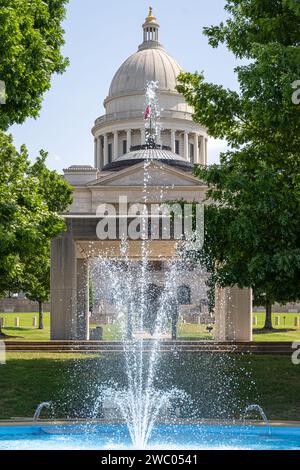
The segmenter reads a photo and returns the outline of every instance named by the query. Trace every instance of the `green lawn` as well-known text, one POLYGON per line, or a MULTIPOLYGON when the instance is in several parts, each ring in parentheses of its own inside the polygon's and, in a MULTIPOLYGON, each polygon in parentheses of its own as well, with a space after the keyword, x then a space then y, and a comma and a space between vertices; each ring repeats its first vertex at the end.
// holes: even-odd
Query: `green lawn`
POLYGON ((120 326, 116 324, 111 324, 107 325, 101 325, 103 329, 103 339, 106 341, 117 341, 121 339, 122 335, 120 326))
POLYGON ((32 321, 33 317, 36 317, 38 325, 38 313, 1 313, 0 317, 5 318, 6 323, 4 328, 2 328, 3 333, 7 335, 12 337, 11 340, 46 341, 50 340, 50 313, 44 313, 44 329, 40 330, 37 328, 32 327, 32 321), (14 326, 14 321, 17 316, 20 320, 20 327, 18 328, 14 326))
MULTIPOLYGON (((300 420, 300 366, 292 365, 290 357, 280 356, 260 356, 228 355, 197 353, 183 353, 179 354, 163 353, 157 386, 163 388, 169 388, 175 385, 185 391, 190 397, 182 407, 183 417, 208 418, 238 418, 244 407, 251 403, 258 403, 264 408, 269 419, 286 420, 300 420)), ((54 402, 53 414, 45 409, 43 417, 63 418, 88 417, 93 405, 99 394, 99 386, 106 382, 114 381, 122 385, 126 384, 124 373, 125 368, 122 356, 116 354, 104 356, 39 353, 8 353, 6 365, 0 365, 0 419, 7 419, 13 417, 31 417, 36 407, 40 402, 50 400, 54 402)))
POLYGON ((206 340, 212 340, 213 338, 213 330, 211 334, 209 334, 207 330, 207 325, 188 324, 188 323, 182 324, 184 323, 179 323, 177 329, 177 335, 179 340, 193 340, 197 339, 205 341, 206 340))
MULTIPOLYGON (((213 334, 209 334, 206 329, 206 325, 202 325, 188 324, 179 323, 177 330, 178 339, 183 340, 191 340, 195 339, 208 340, 213 340, 213 334)), ((120 327, 116 324, 112 325, 102 325, 103 331, 103 336, 105 340, 120 340, 121 336, 121 332, 120 327)), ((171 324, 169 330, 171 336, 171 324)))
MULTIPOLYGON (((2 330, 4 334, 8 335, 12 341, 50 341, 50 313, 44 313, 44 329, 42 330, 32 327, 32 320, 34 316, 38 319, 38 313, 0 313, 0 318, 4 317, 6 321, 5 326, 2 330), (20 320, 20 328, 14 326, 14 321, 17 316, 20 320)), ((109 341, 118 340, 120 337, 120 328, 116 325, 102 325, 104 335, 104 339, 109 341)), ((96 325, 91 325, 92 327, 96 325)))
POLYGON ((267 333, 260 330, 263 328, 265 320, 265 313, 258 313, 254 312, 252 316, 257 318, 257 326, 253 326, 253 341, 300 341, 300 327, 297 328, 293 323, 296 317, 300 323, 300 314, 284 313, 272 313, 272 319, 274 331, 267 333), (275 326, 276 318, 279 318, 280 323, 279 326, 275 326))
MULTIPOLYGON (((285 327, 274 327, 274 331, 270 332, 260 331, 265 321, 263 320, 258 323, 258 327, 253 327, 253 341, 257 342, 266 341, 300 341, 300 329, 287 325, 293 322, 291 318, 285 327)), ((177 336, 178 340, 198 340, 205 341, 214 339, 214 328, 212 333, 208 333, 206 325, 190 324, 178 323, 177 336)), ((103 329, 103 339, 109 341, 120 340, 121 336, 119 325, 102 325, 103 329)), ((280 314, 279 316, 284 316, 284 314, 280 314)), ((264 316, 260 314, 262 318, 264 316)))
MULTIPOLYGON (((6 327, 3 328, 3 332, 7 335, 11 336, 11 340, 28 340, 50 341, 50 313, 44 313, 44 330, 40 330, 32 327, 32 318, 39 315, 35 313, 14 313, 12 314, 0 314, 0 317, 6 318, 6 327), (14 320, 17 316, 20 320, 20 328, 14 327, 14 320)), ((257 320, 257 325, 253 329, 253 340, 257 342, 262 341, 300 341, 300 328, 294 327, 294 321, 295 317, 300 318, 300 314, 273 314, 273 325, 275 325, 275 318, 280 317, 280 326, 274 326, 274 331, 267 333, 261 330, 264 324, 265 313, 253 313, 257 320)), ((178 339, 185 340, 209 340, 213 339, 213 334, 208 333, 205 325, 189 324, 184 324, 180 323, 178 326, 178 339)), ((119 325, 102 325, 103 329, 104 339, 108 341, 119 340, 121 336, 119 325)))

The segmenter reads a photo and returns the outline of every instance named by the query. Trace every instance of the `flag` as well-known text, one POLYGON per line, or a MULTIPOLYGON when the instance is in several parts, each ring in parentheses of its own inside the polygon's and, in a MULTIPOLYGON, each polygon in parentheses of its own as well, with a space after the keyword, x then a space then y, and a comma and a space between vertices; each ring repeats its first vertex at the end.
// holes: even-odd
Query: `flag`
POLYGON ((145 111, 144 118, 145 120, 148 119, 148 118, 150 114, 150 107, 148 104, 145 111))

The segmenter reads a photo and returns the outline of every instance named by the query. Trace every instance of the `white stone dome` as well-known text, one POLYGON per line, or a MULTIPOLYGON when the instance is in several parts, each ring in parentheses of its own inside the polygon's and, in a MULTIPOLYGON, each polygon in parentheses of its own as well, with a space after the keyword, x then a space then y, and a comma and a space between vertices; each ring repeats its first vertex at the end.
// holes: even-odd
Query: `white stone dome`
POLYGON ((204 127, 193 121, 193 109, 186 101, 183 95, 177 91, 178 77, 183 70, 175 59, 168 54, 159 40, 159 25, 150 6, 148 15, 143 26, 143 40, 137 51, 131 55, 119 68, 112 79, 108 94, 104 101, 105 114, 97 118, 92 130, 95 141, 95 168, 114 171, 129 162, 135 163, 143 159, 137 150, 133 155, 130 151, 144 146, 146 142, 146 130, 145 123, 146 101, 145 95, 148 82, 157 82, 157 103, 160 110, 160 130, 155 137, 155 144, 163 150, 170 148, 169 154, 154 151, 155 159, 171 162, 184 168, 193 163, 207 164, 207 132, 204 127), (125 160, 118 159, 126 154, 125 160))
POLYGON ((120 67, 112 80, 108 95, 104 102, 107 115, 124 115, 130 113, 136 114, 144 108, 146 86, 148 81, 154 81, 158 82, 158 91, 163 118, 169 112, 177 111, 180 113, 189 113, 191 119, 192 109, 188 105, 182 95, 180 95, 176 89, 178 76, 183 70, 175 59, 169 55, 159 41, 159 25, 152 13, 152 8, 143 26, 143 41, 136 52, 129 57, 120 67))
POLYGON ((108 97, 111 98, 138 92, 144 93, 146 83, 151 80, 158 81, 159 91, 167 92, 178 93, 176 89, 178 75, 182 72, 182 69, 175 59, 170 56, 162 47, 158 46, 140 50, 132 55, 124 62, 116 73, 111 84, 108 97))

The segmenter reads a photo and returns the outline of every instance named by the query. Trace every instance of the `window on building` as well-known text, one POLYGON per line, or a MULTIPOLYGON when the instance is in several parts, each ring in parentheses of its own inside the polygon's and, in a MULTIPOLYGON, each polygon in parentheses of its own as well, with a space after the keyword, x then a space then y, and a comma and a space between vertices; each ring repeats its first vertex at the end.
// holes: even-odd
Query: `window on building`
POLYGON ((113 147, 112 143, 109 143, 108 146, 108 162, 111 163, 112 161, 113 151, 112 153, 113 147))
POLYGON ((127 140, 123 140, 123 154, 126 154, 127 152, 127 140))
POLYGON ((178 288, 177 294, 177 298, 179 305, 190 305, 191 303, 191 290, 189 286, 183 285, 178 288))
POLYGON ((191 163, 195 162, 194 161, 194 144, 190 144, 189 147, 189 155, 191 163))
POLYGON ((180 142, 181 141, 177 140, 175 142, 175 153, 179 155, 180 153, 180 142))

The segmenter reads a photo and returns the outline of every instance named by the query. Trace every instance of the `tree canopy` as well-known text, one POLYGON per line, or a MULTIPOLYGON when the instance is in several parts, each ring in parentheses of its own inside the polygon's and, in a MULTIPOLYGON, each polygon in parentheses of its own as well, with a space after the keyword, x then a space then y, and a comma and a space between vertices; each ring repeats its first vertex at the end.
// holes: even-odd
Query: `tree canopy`
MULTIPOLYGON (((50 270, 50 241, 65 229, 64 219, 57 214, 66 209, 71 202, 72 189, 57 173, 48 169, 45 163, 47 155, 43 150, 34 163, 30 161, 26 147, 22 146, 19 152, 14 146, 12 138, 4 133, 11 124, 24 122, 27 117, 38 117, 44 93, 50 88, 52 75, 56 73, 63 73, 68 63, 61 53, 61 49, 64 43, 62 24, 66 12, 65 6, 69 0, 0 0, 0 185, 0 295, 23 289, 28 297, 41 303, 49 298, 50 270)), ((42 318, 40 314, 40 326, 42 326, 42 318)))
POLYGON ((5 83, 6 95, 6 106, 0 106, 0 129, 5 130, 14 123, 22 123, 28 117, 37 117, 40 111, 44 93, 50 89, 52 74, 57 73, 63 73, 69 61, 61 55, 61 48, 64 43, 62 24, 65 14, 65 6, 69 0, 0 0, 0 80, 5 83))
POLYGON ((33 256, 44 252, 51 239, 59 235, 65 228, 64 220, 58 215, 57 211, 62 211, 70 204, 72 191, 69 185, 55 172, 48 170, 45 164, 46 155, 42 154, 33 165, 29 160, 26 148, 23 146, 18 153, 12 142, 12 138, 0 132, 0 237, 1 241, 0 248, 0 294, 19 288, 27 274, 27 262, 32 263, 33 256))
POLYGON ((219 284, 228 286, 253 287, 257 298, 269 305, 276 301, 283 302, 300 299, 300 238, 299 234, 300 214, 300 109, 294 102, 295 83, 300 77, 300 3, 295 0, 275 0, 271 2, 264 0, 227 0, 225 9, 230 13, 226 23, 203 29, 211 45, 216 48, 221 42, 240 59, 244 59, 244 64, 236 68, 239 85, 239 91, 225 89, 221 86, 206 82, 203 74, 181 74, 178 89, 195 109, 194 119, 206 126, 211 136, 228 140, 229 150, 221 155, 221 163, 208 168, 198 167, 194 173, 209 184, 208 196, 211 204, 206 210, 206 241, 202 258, 210 268, 219 284))

